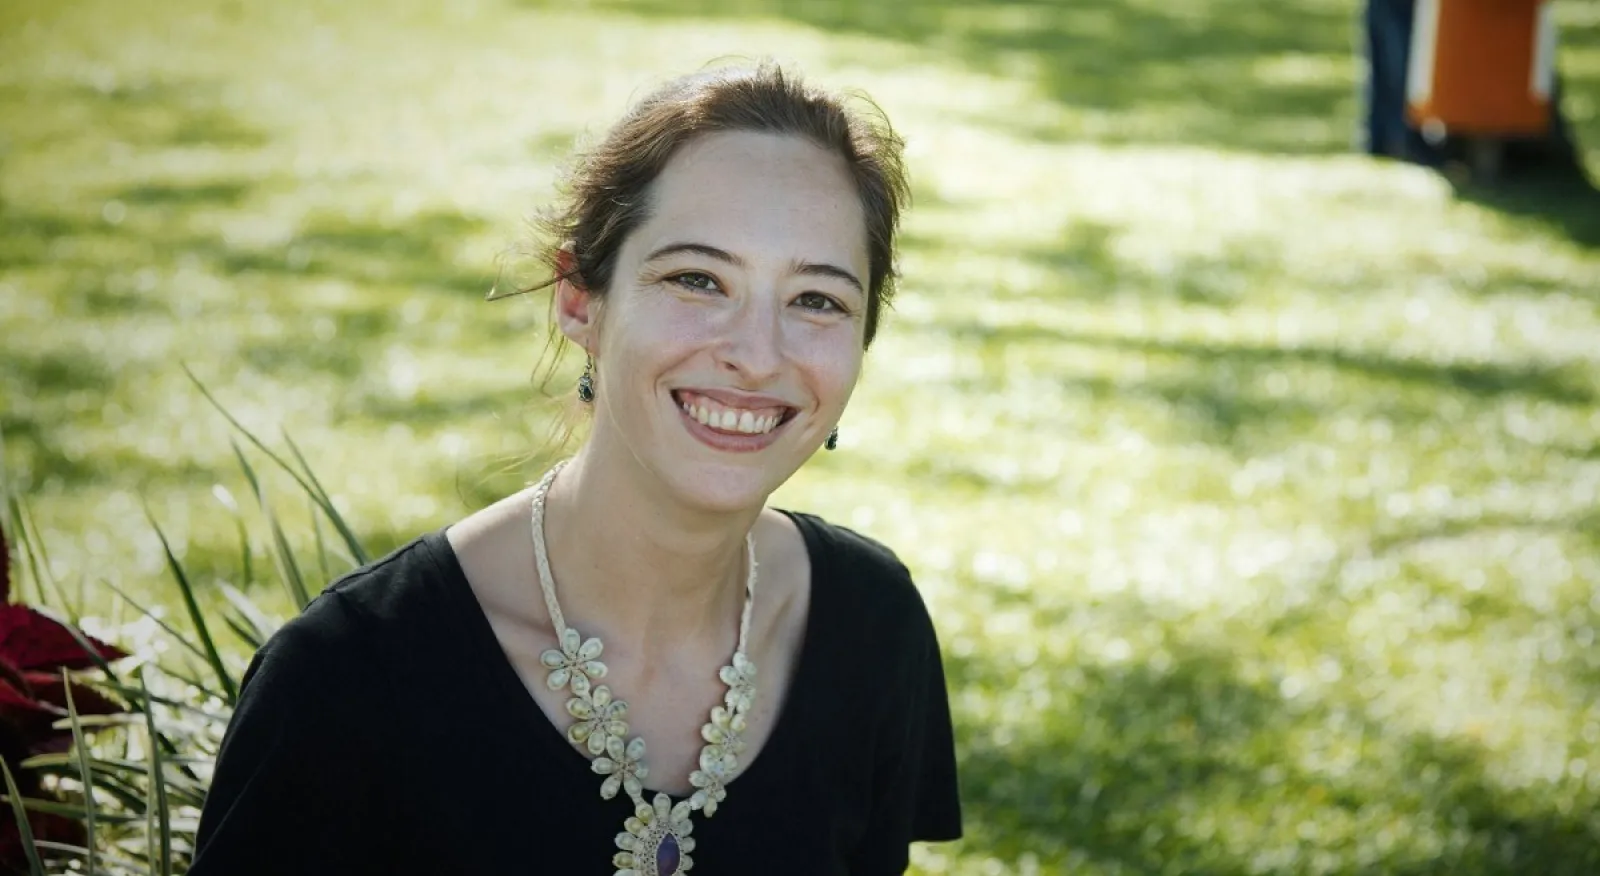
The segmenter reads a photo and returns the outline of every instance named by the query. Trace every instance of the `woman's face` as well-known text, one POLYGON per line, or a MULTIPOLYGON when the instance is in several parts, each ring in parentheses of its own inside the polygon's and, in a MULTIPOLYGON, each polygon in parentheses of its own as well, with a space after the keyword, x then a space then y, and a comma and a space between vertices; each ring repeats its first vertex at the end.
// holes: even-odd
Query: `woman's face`
POLYGON ((675 153, 651 188, 650 217, 626 239, 618 255, 612 285, 602 302, 565 283, 560 290, 563 330, 595 357, 595 421, 590 445, 608 458, 620 452, 684 501, 707 510, 737 510, 759 505, 816 451, 843 412, 858 377, 863 355, 868 265, 864 212, 842 159, 798 137, 746 132, 727 132, 700 136, 675 153))

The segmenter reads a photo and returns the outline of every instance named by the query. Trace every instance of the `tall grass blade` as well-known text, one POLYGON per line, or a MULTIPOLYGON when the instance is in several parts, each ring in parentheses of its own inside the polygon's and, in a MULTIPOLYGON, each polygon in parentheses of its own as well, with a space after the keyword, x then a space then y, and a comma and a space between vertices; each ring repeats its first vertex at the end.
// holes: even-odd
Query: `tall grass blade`
POLYGON ((202 647, 192 641, 178 629, 168 623, 154 612, 134 600, 118 587, 108 581, 103 581, 104 586, 144 617, 148 618, 175 640, 178 644, 201 660, 206 660, 207 656, 202 647))
POLYGON ((186 673, 169 665, 162 665, 161 668, 164 674, 171 676, 175 680, 182 682, 206 697, 227 702, 227 698, 222 692, 216 691, 208 687, 197 677, 186 673))
MULTIPOLYGON (((129 860, 115 855, 104 855, 106 866, 102 868, 89 866, 85 867, 83 873, 87 876, 117 876, 117 874, 144 874, 144 868, 129 860)), ((37 848, 81 859, 89 855, 90 850, 80 846, 41 839, 36 841, 37 848)), ((78 870, 70 870, 67 872, 76 876, 78 870)))
POLYGON ((158 843, 158 868, 153 871, 161 876, 172 876, 172 837, 162 750, 162 740, 156 728, 153 703, 148 696, 148 688, 142 668, 138 679, 146 697, 143 701, 148 743, 149 783, 154 799, 147 811, 147 843, 158 843))
POLYGON ((331 572, 323 530, 323 526, 314 501, 309 500, 311 505, 310 512, 310 517, 313 529, 318 564, 321 577, 324 582, 332 580, 333 576, 331 572))
MULTIPOLYGON (((83 807, 64 803, 23 797, 21 804, 26 811, 54 815, 81 820, 85 815, 83 807)), ((128 815, 118 815, 102 813, 100 821, 106 824, 134 824, 142 820, 142 816, 128 815)), ((0 802, 9 805, 12 798, 8 795, 0 794, 0 802)), ((36 839, 36 844, 44 844, 36 839)))
POLYGON ((269 525, 273 537, 274 555, 277 565, 298 611, 303 611, 310 602, 310 597, 304 579, 287 538, 282 528, 274 517, 269 517, 269 525))
POLYGON ((253 651, 260 650, 264 643, 246 624, 233 615, 223 615, 223 621, 239 640, 253 651))
POLYGON ((224 507, 234 520, 239 540, 239 551, 241 563, 241 575, 239 586, 248 588, 254 581, 253 556, 247 527, 241 510, 229 491, 219 483, 213 487, 213 495, 224 507))
POLYGON ((97 827, 94 794, 94 787, 87 746, 73 696, 70 676, 64 668, 62 674, 63 685, 73 736, 73 743, 77 756, 80 780, 83 784, 84 806, 84 821, 86 829, 87 869, 92 874, 97 869, 95 856, 97 827))
POLYGON ((364 565, 370 562, 370 557, 342 516, 338 512, 330 496, 315 475, 311 467, 290 435, 285 431, 281 433, 292 454, 315 489, 313 497, 344 540, 348 550, 358 565, 364 565))
POLYGON ((52 571, 47 547, 37 525, 30 506, 19 502, 20 512, 25 518, 26 526, 24 536, 27 540, 30 557, 37 554, 37 563, 31 563, 36 580, 35 585, 39 593, 39 602, 60 606, 75 625, 81 614, 81 607, 76 607, 67 600, 59 582, 52 571), (49 586, 50 594, 45 594, 45 584, 49 586))
POLYGON ((163 531, 155 519, 148 506, 144 506, 145 513, 161 542, 167 561, 169 569, 175 577, 195 631, 204 649, 204 656, 214 671, 230 703, 237 699, 237 685, 226 667, 210 633, 209 627, 195 597, 193 587, 187 574, 173 552, 163 531))
POLYGON ((276 632, 278 625, 256 606, 252 600, 236 588, 224 584, 218 589, 238 613, 241 620, 248 624, 255 636, 263 642, 276 632))
POLYGON ((251 489, 252 493, 259 501, 263 493, 260 482, 252 466, 236 441, 231 438, 229 440, 230 445, 251 489))
POLYGON ((237 443, 230 441, 239 464, 244 471, 268 524, 272 539, 274 563, 291 599, 299 610, 303 610, 310 600, 304 580, 284 532, 270 504, 266 498, 264 489, 245 455, 237 443))
POLYGON ((47 607, 33 606, 33 611, 57 623, 71 636, 95 666, 109 678, 114 680, 118 677, 109 664, 98 652, 77 626, 47 607))
MULTIPOLYGON (((306 475, 312 479, 308 481, 301 473, 269 448, 248 429, 232 416, 188 368, 184 362, 180 367, 208 401, 233 427, 277 465, 291 476, 304 491, 313 496, 343 537, 360 564, 364 564, 370 560, 352 532, 334 507, 330 499, 306 466, 306 475)), ((304 465, 304 460, 291 442, 295 454, 304 465)))
POLYGON ((11 583, 13 602, 42 602, 42 589, 38 582, 43 574, 38 566, 38 557, 32 547, 27 531, 27 522, 24 516, 21 501, 18 497, 9 497, 8 502, 8 532, 13 533, 8 540, 14 544, 20 561, 19 565, 25 565, 31 574, 29 576, 34 583, 38 596, 31 601, 23 590, 23 577, 18 575, 13 575, 11 583))
MULTIPOLYGON (((96 684, 135 703, 135 708, 142 709, 141 702, 146 695, 152 701, 168 707, 184 711, 201 718, 223 724, 227 723, 229 716, 223 713, 209 711, 182 701, 151 693, 147 694, 139 688, 117 683, 100 683, 96 684)), ((86 723, 95 720, 104 721, 121 719, 115 715, 102 718, 91 716, 83 719, 86 723)))
POLYGON ((0 769, 3 773, 9 800, 16 821, 20 842, 26 855, 31 876, 46 876, 42 862, 39 857, 31 827, 21 795, 9 766, 0 757, 0 769))

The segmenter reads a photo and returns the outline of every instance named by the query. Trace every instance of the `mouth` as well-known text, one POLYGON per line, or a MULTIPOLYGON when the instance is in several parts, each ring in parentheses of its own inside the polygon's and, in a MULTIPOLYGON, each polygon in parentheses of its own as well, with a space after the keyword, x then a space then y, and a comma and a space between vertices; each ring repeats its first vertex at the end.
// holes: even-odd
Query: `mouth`
POLYGON ((749 403, 737 403, 728 398, 718 399, 707 394, 690 390, 675 390, 672 394, 675 401, 686 417, 713 433, 726 436, 757 437, 770 435, 792 419, 798 412, 798 408, 764 399, 749 403))
POLYGON ((718 399, 708 393, 691 390, 673 390, 672 397, 694 436, 716 448, 731 451, 752 451, 764 448, 775 441, 780 429, 801 410, 769 398, 740 399, 719 392, 718 399))

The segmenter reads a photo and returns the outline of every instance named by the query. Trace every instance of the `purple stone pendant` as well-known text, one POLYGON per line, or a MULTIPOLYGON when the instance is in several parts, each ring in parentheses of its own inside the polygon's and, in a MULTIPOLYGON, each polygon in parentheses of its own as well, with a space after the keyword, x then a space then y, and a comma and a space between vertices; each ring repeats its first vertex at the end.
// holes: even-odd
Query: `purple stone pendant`
POLYGON ((656 851, 656 873, 660 876, 672 876, 678 872, 681 858, 679 842, 675 834, 668 833, 661 842, 656 851))

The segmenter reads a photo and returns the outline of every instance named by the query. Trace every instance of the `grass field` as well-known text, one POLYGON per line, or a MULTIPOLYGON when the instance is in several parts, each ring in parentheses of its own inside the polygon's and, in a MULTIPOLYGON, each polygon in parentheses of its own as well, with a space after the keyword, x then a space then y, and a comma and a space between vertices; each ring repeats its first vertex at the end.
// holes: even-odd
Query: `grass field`
MULTIPOLYGON (((141 503, 167 528, 203 583, 239 579, 234 521, 212 492, 225 487, 255 520, 224 423, 184 375, 182 362, 253 430, 290 432, 368 544, 383 550, 516 488, 535 472, 505 462, 539 444, 552 415, 529 380, 546 338, 541 301, 481 302, 530 213, 547 201, 562 157, 652 84, 718 57, 774 55, 826 83, 869 91, 908 138, 917 201, 904 235, 902 296, 872 352, 837 453, 819 457, 778 497, 895 545, 917 576, 941 629, 959 728, 969 838, 916 853, 918 873, 1572 874, 1600 872, 1600 214, 1595 198, 1546 188, 1457 193, 1435 174, 1352 155, 1358 77, 1353 0, 1083 0, 1069 4, 776 2, 150 2, 11 0, 0 6, 0 411, 7 482, 26 497, 64 588, 92 615, 119 612, 104 583, 162 600, 162 560, 141 503)), ((1600 167, 1600 1, 1560 0, 1568 107, 1593 172, 1600 167)), ((260 540, 255 596, 285 612, 260 540)), ((287 521, 313 568, 310 528, 287 521)))

